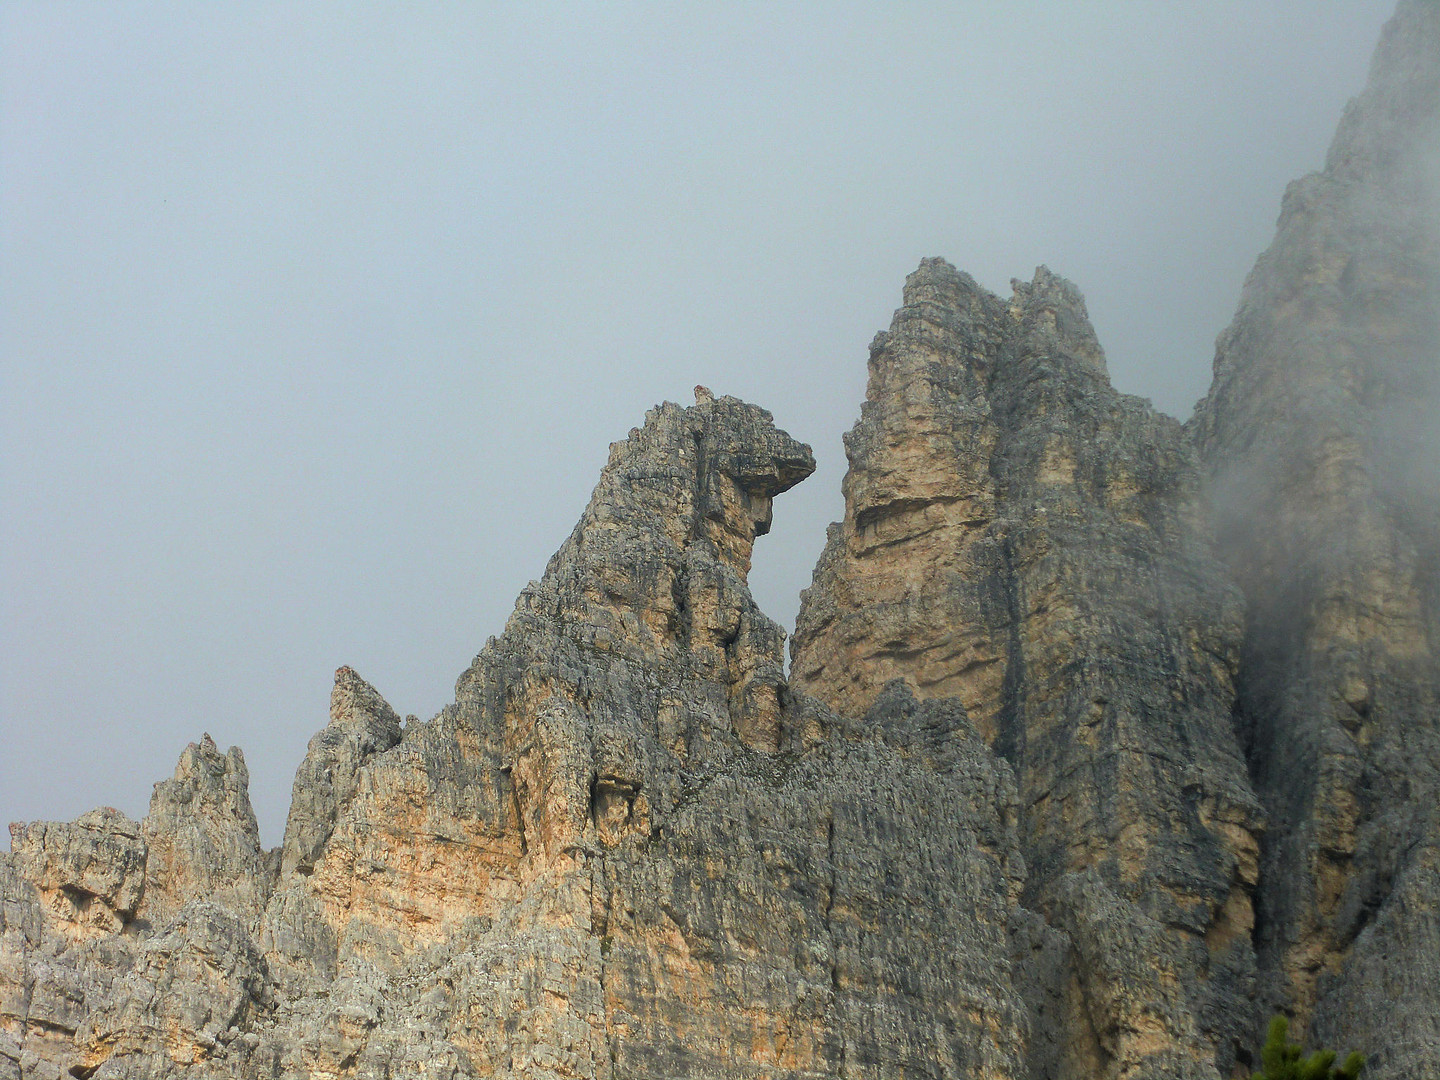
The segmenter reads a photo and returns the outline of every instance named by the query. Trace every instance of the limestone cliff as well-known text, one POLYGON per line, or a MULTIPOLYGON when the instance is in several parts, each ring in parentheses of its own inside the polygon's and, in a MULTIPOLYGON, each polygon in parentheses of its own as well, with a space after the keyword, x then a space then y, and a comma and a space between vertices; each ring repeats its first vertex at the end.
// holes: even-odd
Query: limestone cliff
POLYGON ((1235 320, 1218 340, 1214 383, 1191 425, 1218 493, 1218 548, 1248 597, 1248 617, 1237 713, 1257 787, 1269 815, 1257 938, 1269 1004, 1292 1010, 1318 1041, 1371 1047, 1375 1078, 1440 1074, 1440 543, 1440 4, 1406 0, 1384 32, 1365 91, 1347 109, 1321 172, 1293 183, 1285 196, 1274 242, 1249 275, 1235 320))
POLYGON ((188 749, 142 825, 103 811, 68 825, 19 827, 0 878, 0 1077, 621 1077, 1024 1076, 1030 1014, 1005 956, 1023 882, 1013 775, 980 741, 959 701, 921 703, 897 684, 856 724, 789 694, 783 676, 783 632, 757 610, 745 585, 752 543, 770 525, 770 500, 814 469, 809 450, 776 429, 763 410, 698 389, 696 406, 662 405, 615 447, 579 526, 457 684, 456 702, 429 723, 406 722, 349 667, 337 672, 329 719, 300 766, 283 848, 258 855, 238 751, 222 756, 208 739, 188 749))
POLYGON ((1035 1076, 1212 1076, 1229 1071, 1248 1029, 1254 960, 1249 940, 1261 818, 1231 726, 1232 675, 1242 637, 1241 600, 1202 540, 1198 466, 1178 423, 1113 390, 1078 291, 1043 268, 1004 301, 940 260, 927 260, 906 282, 905 305, 871 346, 869 387, 860 422, 847 437, 846 515, 832 531, 811 587, 804 595, 794 645, 794 684, 857 719, 887 680, 904 678, 921 697, 957 698, 1019 779, 1021 845, 1029 870, 1024 896, 1064 938, 1064 992, 1058 1060, 1032 1060, 1035 1076))
POLYGON ((662 404, 616 445, 575 530, 457 682, 454 702, 427 722, 400 715, 347 666, 297 772, 282 846, 261 848, 240 750, 191 743, 140 823, 105 808, 68 823, 15 824, 0 863, 0 1080, 399 1078, 867 1080, 1214 1080, 1246 1074, 1266 1015, 1283 1009, 1317 1042, 1366 1052, 1374 1080, 1440 1075, 1440 201, 1440 2, 1403 0, 1320 174, 1298 181, 1217 351, 1214 388, 1187 427, 1112 389, 1080 292, 1044 268, 1000 298, 937 258, 912 273, 890 328, 871 344, 867 398, 846 444, 845 505, 804 596, 787 678, 783 630, 758 610, 746 584, 754 542, 770 528, 772 500, 814 471, 813 456, 758 407, 696 387, 695 405, 662 404))

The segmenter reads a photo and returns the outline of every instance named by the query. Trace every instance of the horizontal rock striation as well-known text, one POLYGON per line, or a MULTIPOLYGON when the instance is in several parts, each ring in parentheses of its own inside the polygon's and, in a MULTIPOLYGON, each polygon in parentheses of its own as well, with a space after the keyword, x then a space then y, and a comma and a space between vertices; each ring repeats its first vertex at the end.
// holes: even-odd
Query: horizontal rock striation
POLYGON ((955 698, 964 704, 986 742, 1013 767, 1019 784, 1021 842, 1029 872, 1023 896, 1064 938, 1065 967, 1043 977, 1072 984, 1058 1005, 1063 1044, 1055 1061, 1031 1060, 1032 1075, 1215 1076, 1237 1060, 1236 1032, 1249 1030, 1253 957, 1249 940, 1261 818, 1231 726, 1232 676, 1242 636, 1240 598, 1207 548, 1196 461, 1179 424, 1112 389, 1079 292, 1044 268, 1002 301, 941 260, 926 260, 907 281, 904 305, 871 347, 869 388, 860 421, 846 439, 845 519, 832 528, 812 585, 804 594, 793 650, 795 686, 858 719, 888 680, 904 679, 920 697, 955 698))

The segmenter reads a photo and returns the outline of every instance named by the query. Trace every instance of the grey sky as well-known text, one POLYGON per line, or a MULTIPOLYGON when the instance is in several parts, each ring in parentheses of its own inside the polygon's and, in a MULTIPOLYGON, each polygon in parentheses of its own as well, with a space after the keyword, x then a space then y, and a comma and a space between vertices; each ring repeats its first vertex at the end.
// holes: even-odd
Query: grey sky
POLYGON ((818 454, 818 474, 777 503, 774 534, 759 543, 752 583, 763 608, 789 626, 839 499, 840 437, 859 413, 868 340, 888 323, 905 276, 923 256, 941 254, 997 292, 1042 261, 1084 290, 1117 386, 1184 417, 1208 385, 1212 347, 1254 257, 1268 244, 1285 182, 1317 166, 1346 99, 1358 90, 1390 1, 994 4, 674 5, 4 4, 0 19, 0 820, 70 817, 104 803, 138 817, 184 745, 206 731, 245 750, 265 840, 279 841, 294 768, 326 715, 333 668, 350 663, 400 710, 427 718, 450 700, 454 680, 577 519, 612 442, 663 398, 689 403, 696 382, 761 403, 818 454))

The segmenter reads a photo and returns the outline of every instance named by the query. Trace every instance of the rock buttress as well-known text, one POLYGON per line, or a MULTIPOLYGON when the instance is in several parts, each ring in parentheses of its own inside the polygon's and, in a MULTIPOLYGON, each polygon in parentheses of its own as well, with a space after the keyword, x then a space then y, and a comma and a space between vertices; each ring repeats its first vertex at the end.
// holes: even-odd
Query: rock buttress
POLYGON ((255 1028, 270 1023, 274 1003, 267 966, 252 937, 273 881, 273 862, 259 847, 243 757, 236 747, 222 755, 208 735, 184 750, 172 778, 155 785, 148 815, 140 825, 111 809, 92 811, 73 822, 11 826, 12 853, 0 855, 0 1078, 56 1080, 65 1075, 110 1080, 188 1075, 212 1077, 263 1075, 249 1070, 248 1042, 255 1028))
POLYGON ((320 1023, 280 1054, 287 1068, 332 1071, 350 1060, 377 1074, 414 1054, 416 1016, 426 1017, 429 1061, 442 1051, 478 1074, 516 1077, 929 1075, 948 1071, 1000 1078, 1022 1076, 1027 1016, 1003 962, 1021 879, 1011 773, 973 735, 958 703, 919 706, 898 688, 885 723, 854 730, 813 702, 793 701, 783 681, 783 632, 754 606, 746 582, 752 544, 769 526, 771 500, 814 469, 810 451, 776 429, 765 411, 703 393, 693 408, 662 404, 613 451, 580 523, 457 685, 457 702, 429 724, 410 724, 395 745, 366 757, 318 736, 296 784, 334 757, 356 776, 330 783, 354 794, 333 804, 333 826, 308 811, 295 834, 321 838, 310 871, 290 856, 266 922, 276 968, 293 980, 297 1016, 358 1015, 341 1033, 320 1023))
POLYGON ((1239 711, 1252 770, 1271 822, 1264 850, 1258 942, 1271 1006, 1291 1011, 1317 1042, 1364 1050, 1376 1080, 1440 1073, 1440 648, 1440 4, 1403 0, 1378 45, 1367 88, 1346 110, 1322 171, 1293 183, 1285 194, 1275 239, 1247 279, 1236 318, 1217 343, 1214 384, 1190 425, 1216 486, 1219 549, 1245 591, 1248 604, 1239 711))
POLYGON ((986 742, 1011 763, 1018 780, 1027 879, 1024 899, 1070 938, 1064 1033, 1049 1060, 1031 1059, 1036 1075, 1211 1076, 1229 1071, 1250 1028, 1251 926, 1260 815, 1229 720, 1241 631, 1240 599, 1207 549, 1198 494, 1199 472, 1179 424, 1110 388, 1100 348, 1077 290, 1043 268, 1004 301, 940 260, 926 260, 907 281, 904 305, 871 347, 869 387, 859 423, 846 438, 845 519, 834 527, 802 603, 793 650, 793 685, 857 719, 891 679, 904 679, 920 697, 959 698, 986 742))
POLYGON ((457 701, 430 722, 401 721, 377 691, 347 667, 337 671, 328 725, 310 741, 281 849, 260 855, 249 834, 242 759, 205 743, 188 749, 141 827, 112 812, 18 830, 16 852, 0 858, 0 1077, 332 1077, 665 1078, 976 1077, 1021 1080, 1034 1032, 1008 957, 1025 875, 1013 773, 980 739, 958 699, 917 700, 902 682, 887 688, 858 723, 790 693, 783 680, 783 632, 756 609, 745 582, 752 543, 770 524, 770 500, 813 470, 811 454, 754 406, 702 393, 695 408, 661 405, 613 453, 580 524, 457 685, 457 701))

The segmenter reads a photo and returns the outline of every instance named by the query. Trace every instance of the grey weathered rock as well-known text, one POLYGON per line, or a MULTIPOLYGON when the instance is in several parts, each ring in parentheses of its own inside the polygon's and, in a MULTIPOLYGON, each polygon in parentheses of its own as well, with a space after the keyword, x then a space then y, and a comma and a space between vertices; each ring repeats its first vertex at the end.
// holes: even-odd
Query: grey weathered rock
POLYGON ((28 1013, 31 984, 27 959, 42 939, 44 919, 38 890, 16 866, 13 854, 0 853, 0 1031, 13 1040, 22 1039, 28 1013))
POLYGON ((99 1080, 167 1077, 181 1070, 212 1076, 240 1075, 247 1046, 237 1036, 254 1026, 273 1005, 268 973, 243 920, 230 909, 201 899, 187 903, 163 931, 149 937, 135 951, 133 966, 114 982, 104 999, 89 1009, 75 1033, 80 1071, 99 1080))
MULTIPOLYGON (((615 448, 579 526, 457 686, 457 703, 434 720, 352 751, 317 737, 296 788, 323 774, 350 793, 292 818, 283 872, 260 935, 284 992, 270 1040, 280 1074, 389 1075, 420 1060, 448 1075, 819 1075, 851 1065, 891 1072, 903 1061, 985 1062, 991 1076, 1020 1076, 1025 1012, 1004 966, 997 966, 1022 880, 1010 773, 972 735, 959 704, 918 706, 898 689, 882 723, 853 730, 813 702, 792 701, 783 685, 782 632, 755 608, 745 583, 752 541, 769 526, 771 499, 814 467, 808 450, 776 430, 765 412, 702 392, 691 410, 666 404, 615 448), (309 867, 290 854, 297 821, 316 842, 309 867)), ((363 709, 335 709, 331 726, 394 716, 366 686, 363 709)), ((336 686, 364 687, 343 669, 336 686)))
POLYGON ((1240 600, 1205 545, 1197 465, 1179 424, 1112 389, 1079 292, 1043 267, 1005 302, 940 260, 926 260, 907 282, 904 307, 871 347, 869 387, 860 422, 847 437, 846 516, 832 531, 800 613, 794 648, 794 683, 850 716, 859 716, 888 679, 903 678, 922 696, 957 696, 989 745, 1012 764, 1019 782, 1027 901, 1069 938, 1075 987, 1061 1019, 1066 1046, 1057 1065, 1032 1060, 1034 1073, 1134 1076, 1210 1076, 1229 1071, 1249 1022, 1253 961, 1248 938, 1260 816, 1230 724, 1232 672, 1241 639, 1240 600))
POLYGON ((135 915, 144 893, 147 850, 139 825, 115 809, 103 808, 86 813, 72 823, 44 822, 11 826, 11 850, 14 863, 39 892, 51 922, 60 926, 71 936, 114 933, 135 915))
MULTIPOLYGON (((338 943, 336 969, 355 1000, 283 1059, 290 1070, 325 1070, 348 1058, 379 1074, 416 1048, 394 1032, 424 1007, 433 1054, 461 1053, 455 1074, 552 1075, 801 1075, 836 1071, 840 1061, 985 1060, 993 1075, 1018 1075, 1025 1016, 1006 973, 993 967, 1020 886, 1008 773, 957 722, 932 724, 933 755, 844 740, 836 719, 810 703, 790 703, 783 684, 782 632, 755 608, 745 583, 752 543, 770 524, 770 500, 814 468, 809 451, 773 428, 767 413, 698 391, 696 407, 662 406, 613 453, 579 526, 457 686, 457 705, 367 761, 302 889, 338 943), (412 863, 398 882, 374 867, 381 855, 412 863), (366 838, 370 873, 356 874, 358 838, 366 838), (775 754, 822 740, 801 762, 775 754), (952 922, 972 928, 986 943, 947 931, 952 922)), ((275 936, 281 913, 273 900, 264 932, 275 936)), ((298 888, 288 865, 277 899, 298 888)))
MULTIPOLYGON (((45 1064, 94 1076, 492 1076, 509 1077, 935 1075, 1023 1076, 1029 1019, 1005 957, 1024 879, 1012 772, 978 738, 958 700, 918 701, 899 684, 857 724, 790 694, 783 681, 783 633, 756 609, 745 582, 752 542, 769 526, 771 499, 813 469, 813 458, 752 405, 699 393, 696 407, 661 406, 613 452, 580 525, 457 685, 457 703, 430 722, 400 727, 391 708, 348 668, 338 672, 331 719, 297 773, 296 798, 275 888, 246 821, 242 763, 206 742, 186 750, 174 780, 160 785, 142 833, 150 856, 142 916, 70 949, 46 927, 39 889, 16 873, 6 878, 6 955, 20 958, 23 1007, 4 1028, 21 1056, 43 1044, 45 1064), (75 949, 103 945, 113 954, 97 979, 75 949), (71 1006, 47 1005, 44 1037, 34 1024, 38 988, 71 1006), (220 904, 186 896, 201 880, 218 890, 220 904), (257 928, 254 904, 270 896, 257 928)), ((84 873, 84 859, 66 856, 71 879, 84 873)))
POLYGON ((21 1058, 22 1052, 18 1043, 8 1033, 0 1032, 0 1080, 21 1080, 21 1058))
POLYGON ((152 924, 163 924, 190 900, 205 899, 228 907, 242 918, 254 923, 263 909, 272 885, 268 862, 259 840, 258 828, 248 794, 248 771, 239 747, 222 755, 207 733, 198 744, 187 745, 171 779, 156 784, 141 831, 147 847, 145 896, 138 914, 152 924))
POLYGON ((281 873, 286 879, 297 872, 309 873, 331 834, 337 816, 355 794, 361 766, 374 756, 394 746, 401 738, 401 720, 377 692, 347 666, 337 670, 331 700, 329 725, 311 739, 306 756, 296 774, 284 840, 281 873))
MULTIPOLYGON (((27 878, 18 864, 36 865, 33 847, 30 855, 0 855, 0 1076, 10 1058, 21 1077, 60 1077, 75 1060, 74 1036, 91 1010, 106 999, 113 982, 129 968, 134 934, 112 932, 117 922, 100 914, 109 907, 93 892, 79 906, 89 918, 75 921, 70 903, 47 902, 41 890, 27 878)), ((40 828, 52 840, 65 836, 58 853, 84 851, 88 845, 74 834, 40 828)), ((37 865, 53 874, 58 868, 63 876, 87 860, 40 859, 37 865)), ((96 885, 113 883, 117 876, 97 872, 93 865, 87 881, 96 885)), ((94 822, 112 826, 119 815, 110 811, 84 816, 94 822)), ((40 838, 33 826, 26 840, 32 845, 40 838)), ((133 833, 133 825, 121 819, 120 831, 133 833)), ((90 853, 107 850, 103 841, 90 847, 90 853)))
POLYGON ((1366 90, 1348 106, 1322 171, 1293 183, 1285 196, 1274 242, 1249 275, 1234 323, 1218 339, 1214 384, 1191 425, 1214 479, 1220 507, 1218 545, 1248 597, 1248 623, 1239 708, 1254 776, 1270 817, 1258 938, 1270 1004, 1293 1012, 1319 1042, 1367 1050, 1376 1079, 1440 1074, 1440 895, 1435 890, 1440 791, 1440 4, 1404 0, 1382 36, 1366 90))
POLYGON ((1024 1006, 1002 957, 1024 870, 1013 831, 1014 789, 1009 773, 972 734, 957 702, 917 704, 912 699, 877 704, 889 712, 793 761, 747 754, 671 817, 644 857, 606 858, 598 888, 606 953, 605 987, 619 1005, 609 1022, 626 1036, 617 1043, 616 1075, 677 1076, 983 1075, 1023 1077, 1027 1028, 1024 1006))
POLYGON ((252 960, 241 980, 262 995, 269 983, 250 933, 270 886, 269 864, 260 847, 247 792, 248 776, 239 750, 221 755, 208 736, 183 752, 173 778, 156 785, 150 813, 140 826, 114 810, 96 810, 69 824, 44 823, 12 827, 12 853, 0 862, 0 1030, 17 1045, 20 1076, 164 1076, 193 1065, 199 1075, 238 1075, 225 1064, 215 1065, 208 1024, 228 1007, 216 997, 215 972, 227 979, 238 955, 252 960))
POLYGON ((1436 655, 1440 537, 1435 486, 1440 276, 1434 195, 1440 4, 1405 0, 1381 47, 1370 88, 1348 112, 1325 173, 1291 189, 1275 246, 1252 274, 1236 324, 1221 340, 1215 388, 1192 425, 1220 502, 1219 545, 1245 596, 1215 556, 1199 457, 1180 425, 1112 389, 1078 290, 1043 268, 1002 300, 937 259, 912 274, 893 326, 872 345, 868 398, 847 444, 846 505, 805 596, 787 685, 781 629, 758 610, 746 586, 753 542, 770 527, 771 500, 813 471, 813 456, 758 408, 697 386, 695 406, 660 405, 612 453, 576 529, 456 684, 456 701, 429 722, 406 721, 349 667, 337 671, 329 718, 297 771, 283 847, 260 849, 241 753, 192 743, 139 826, 113 810, 12 829, 12 852, 0 856, 0 1080, 94 1078, 715 1078, 1205 1079, 1242 1072, 1266 1008, 1292 1010, 1319 1041, 1364 1049, 1380 1079, 1434 1073, 1439 1052, 1440 860, 1436 655))

